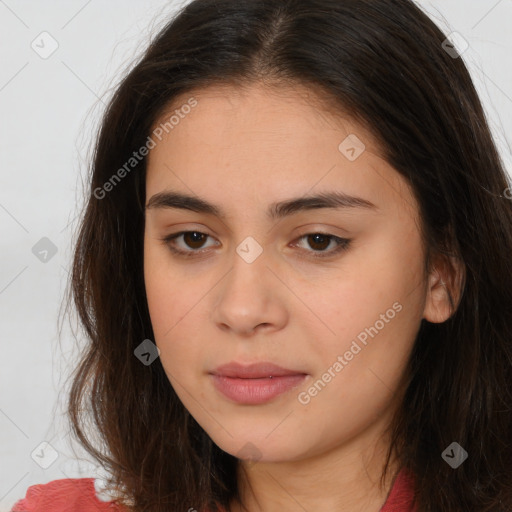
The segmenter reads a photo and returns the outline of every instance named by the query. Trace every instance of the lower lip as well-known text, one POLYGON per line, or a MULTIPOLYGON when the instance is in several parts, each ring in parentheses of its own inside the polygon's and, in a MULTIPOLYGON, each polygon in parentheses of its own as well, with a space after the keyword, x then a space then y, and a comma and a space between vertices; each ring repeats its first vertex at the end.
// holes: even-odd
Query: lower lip
POLYGON ((294 388, 301 384, 305 380, 306 374, 295 375, 279 376, 270 378, 250 379, 234 378, 212 374, 214 384, 216 388, 228 398, 239 404, 248 404, 252 405, 261 404, 269 401, 277 396, 294 388))

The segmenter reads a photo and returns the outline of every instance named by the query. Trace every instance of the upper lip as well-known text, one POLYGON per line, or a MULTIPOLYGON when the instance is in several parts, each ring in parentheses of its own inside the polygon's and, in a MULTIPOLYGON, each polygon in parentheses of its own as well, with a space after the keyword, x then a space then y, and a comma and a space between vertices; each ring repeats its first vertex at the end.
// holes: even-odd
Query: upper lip
POLYGON ((218 366, 216 369, 211 372, 213 374, 227 377, 238 378, 263 378, 273 376, 298 375, 304 375, 305 373, 297 370, 293 370, 284 368, 269 362, 261 362, 245 365, 235 362, 230 362, 230 363, 218 366))

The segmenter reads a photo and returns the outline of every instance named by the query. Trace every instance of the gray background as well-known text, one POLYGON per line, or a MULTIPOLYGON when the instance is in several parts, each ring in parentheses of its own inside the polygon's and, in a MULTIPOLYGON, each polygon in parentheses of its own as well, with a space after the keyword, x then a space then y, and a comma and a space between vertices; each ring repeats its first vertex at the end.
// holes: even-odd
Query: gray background
MULTIPOLYGON (((58 317, 68 275, 76 217, 83 202, 82 183, 90 153, 90 144, 106 99, 126 68, 146 45, 150 36, 165 24, 165 17, 187 2, 118 0, 31 1, 0 0, 0 104, 2 121, 0 125, 0 255, 0 336, 2 352, 0 378, 0 512, 8 511, 15 501, 24 496, 29 485, 67 477, 99 476, 100 472, 77 445, 70 442, 63 413, 68 384, 66 380, 78 355, 67 320, 63 323, 59 339, 58 317), (51 49, 54 39, 58 49, 46 59, 39 54, 51 49), (53 254, 42 238, 49 239, 57 252, 53 254), (52 36, 39 36, 44 30, 52 36)), ((512 30, 512 0, 438 0, 418 2, 447 34, 453 31, 461 33, 471 46, 463 54, 490 119, 492 130, 508 170, 512 174, 512 30)))

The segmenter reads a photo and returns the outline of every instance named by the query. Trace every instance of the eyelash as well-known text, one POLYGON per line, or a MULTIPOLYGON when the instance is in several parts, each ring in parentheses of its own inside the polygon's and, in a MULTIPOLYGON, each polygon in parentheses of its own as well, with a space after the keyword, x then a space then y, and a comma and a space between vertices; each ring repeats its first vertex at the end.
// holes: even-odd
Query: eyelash
MULTIPOLYGON (((320 235, 335 241, 338 245, 335 249, 328 252, 324 251, 310 251, 304 250, 307 252, 311 252, 313 258, 327 258, 347 250, 352 240, 350 239, 341 238, 331 234, 320 232, 310 232, 312 233, 307 233, 299 237, 298 240, 314 235, 320 235)), ((210 237, 210 235, 197 231, 191 230, 193 231, 183 231, 168 235, 160 239, 170 250, 173 254, 187 258, 196 257, 200 257, 201 253, 203 253, 207 250, 195 250, 185 251, 181 249, 177 249, 173 244, 174 240, 185 234, 194 233, 210 237)))

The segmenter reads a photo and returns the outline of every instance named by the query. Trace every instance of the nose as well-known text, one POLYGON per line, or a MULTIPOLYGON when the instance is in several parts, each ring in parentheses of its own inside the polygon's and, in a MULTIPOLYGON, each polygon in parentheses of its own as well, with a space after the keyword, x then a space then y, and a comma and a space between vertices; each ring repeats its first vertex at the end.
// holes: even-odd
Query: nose
POLYGON ((289 315, 286 303, 286 294, 290 293, 282 283, 275 275, 275 269, 271 270, 262 254, 255 261, 248 263, 236 253, 233 259, 233 266, 215 289, 215 303, 212 309, 213 321, 222 331, 230 331, 237 335, 246 337, 262 331, 272 331, 281 329, 286 325, 289 315))

